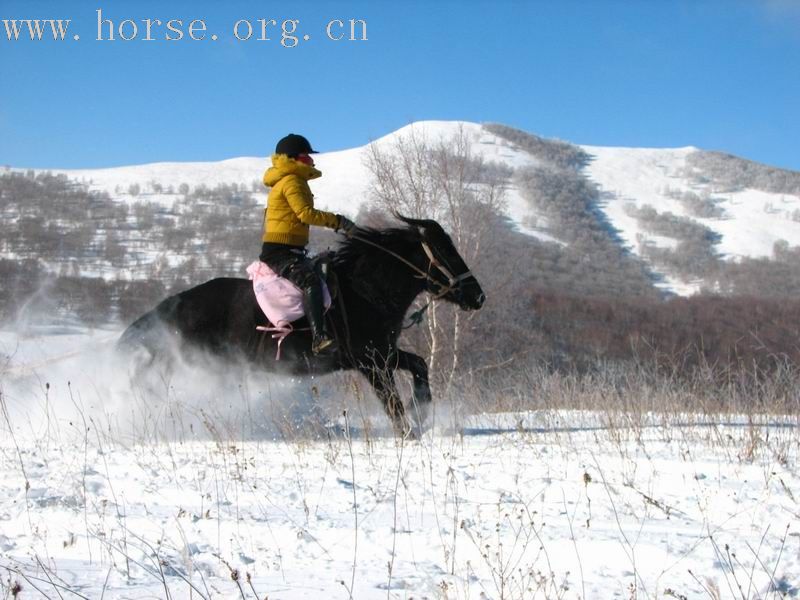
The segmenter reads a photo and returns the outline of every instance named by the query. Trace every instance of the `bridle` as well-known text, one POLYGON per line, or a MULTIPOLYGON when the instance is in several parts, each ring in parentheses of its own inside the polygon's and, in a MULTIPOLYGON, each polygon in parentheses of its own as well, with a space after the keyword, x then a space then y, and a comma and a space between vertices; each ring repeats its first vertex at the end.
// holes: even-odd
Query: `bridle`
POLYGON ((462 281, 473 276, 469 269, 460 275, 454 276, 451 270, 444 265, 436 258, 427 242, 421 241, 422 248, 429 260, 428 271, 422 270, 405 258, 383 246, 361 236, 354 234, 349 237, 376 248, 394 257, 405 264, 411 269, 417 273, 416 278, 429 280, 440 288, 437 293, 431 292, 432 296, 422 307, 409 316, 409 324, 402 326, 402 330, 421 324, 425 313, 431 302, 442 298, 458 286, 462 281), (431 267, 436 267, 448 280, 446 285, 430 274, 431 267))
POLYGON ((424 251, 430 262, 428 272, 430 272, 430 267, 436 267, 448 280, 448 286, 444 286, 437 280, 426 274, 426 277, 438 285, 444 290, 439 297, 441 297, 455 288, 463 281, 473 276, 469 269, 460 275, 454 276, 451 271, 436 258, 427 242, 423 241, 421 244, 424 251))
POLYGON ((383 246, 361 236, 354 234, 349 237, 379 249, 391 255, 405 264, 410 268, 417 273, 416 278, 428 280, 438 286, 439 289, 436 293, 430 292, 434 295, 433 300, 439 299, 456 289, 461 282, 473 276, 469 269, 463 273, 457 276, 453 275, 451 271, 436 258, 427 242, 423 241, 421 243, 423 249, 430 262, 427 271, 422 270, 405 258, 383 246), (438 278, 432 276, 430 272, 432 267, 436 267, 447 279, 447 284, 442 283, 438 278))

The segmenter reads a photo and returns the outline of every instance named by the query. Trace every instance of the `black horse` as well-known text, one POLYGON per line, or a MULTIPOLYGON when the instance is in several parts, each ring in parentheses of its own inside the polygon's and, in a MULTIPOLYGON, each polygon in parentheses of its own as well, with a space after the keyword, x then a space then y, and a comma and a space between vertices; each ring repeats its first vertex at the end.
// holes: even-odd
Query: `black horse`
POLYGON ((339 370, 357 369, 366 377, 383 403, 397 433, 405 436, 412 430, 395 384, 394 370, 408 370, 413 378, 413 400, 421 415, 426 414, 431 398, 427 365, 424 358, 396 347, 406 313, 415 298, 424 291, 468 310, 480 309, 485 299, 484 293, 447 234, 436 221, 397 217, 409 226, 382 230, 362 228, 337 249, 329 263, 335 290, 334 304, 327 314, 328 322, 339 342, 339 350, 330 356, 315 356, 310 352, 311 338, 304 319, 293 324, 296 330, 282 342, 280 360, 276 360, 276 342, 271 335, 256 328, 270 325, 257 303, 251 281, 237 278, 217 278, 168 298, 130 325, 119 340, 122 348, 145 348, 149 363, 164 355, 165 336, 171 336, 182 345, 194 346, 222 355, 238 355, 271 371, 292 374, 319 374, 339 370))

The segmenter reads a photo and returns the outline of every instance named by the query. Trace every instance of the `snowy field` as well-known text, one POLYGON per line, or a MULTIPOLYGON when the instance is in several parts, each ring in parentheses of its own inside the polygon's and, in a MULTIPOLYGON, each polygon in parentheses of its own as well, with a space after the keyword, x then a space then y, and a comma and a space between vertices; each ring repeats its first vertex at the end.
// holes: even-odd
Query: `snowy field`
POLYGON ((797 419, 644 414, 632 419, 623 414, 539 409, 526 412, 467 414, 463 406, 438 403, 421 441, 394 440, 371 396, 360 400, 355 378, 288 381, 252 374, 234 377, 189 369, 147 394, 129 381, 124 365, 116 364, 110 351, 117 331, 0 334, 0 388, 3 392, 0 457, 0 597, 37 598, 409 598, 570 598, 800 598, 800 426, 797 419))

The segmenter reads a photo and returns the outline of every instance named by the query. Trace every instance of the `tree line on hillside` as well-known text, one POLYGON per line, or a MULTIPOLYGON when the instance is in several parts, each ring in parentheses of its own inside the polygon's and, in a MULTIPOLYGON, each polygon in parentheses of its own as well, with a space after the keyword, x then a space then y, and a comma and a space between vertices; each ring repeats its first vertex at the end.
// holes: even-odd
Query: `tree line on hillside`
POLYGON ((702 281, 702 288, 708 292, 731 296, 766 296, 776 298, 796 298, 800 293, 800 247, 792 247, 784 239, 775 242, 771 257, 758 258, 742 257, 737 260, 725 260, 715 249, 720 237, 709 228, 691 219, 668 212, 657 212, 650 204, 639 207, 631 203, 625 206, 625 213, 636 219, 640 228, 650 233, 670 238, 676 242, 673 247, 659 246, 643 238, 639 239, 639 254, 683 281, 702 281))
POLYGON ((772 257, 768 258, 757 258, 743 257, 737 261, 718 264, 717 269, 710 277, 712 290, 720 294, 731 296, 742 295, 773 298, 791 302, 800 297, 800 247, 790 247, 784 240, 774 243, 772 257))
POLYGON ((704 369, 727 375, 745 372, 760 376, 789 365, 800 366, 800 301, 748 296, 727 297, 703 295, 659 301, 642 298, 591 298, 550 293, 532 292, 525 299, 531 312, 536 315, 541 344, 531 349, 541 360, 560 368, 590 369, 600 361, 640 363, 685 376, 704 369))
POLYGON ((707 191, 699 194, 692 191, 684 191, 667 188, 664 192, 665 196, 675 199, 681 204, 688 214, 697 218, 706 219, 722 219, 726 217, 726 212, 720 205, 721 199, 713 197, 707 191))
POLYGON ((712 185, 716 192, 732 192, 747 188, 780 194, 789 194, 800 195, 800 172, 777 168, 741 158, 726 153, 714 151, 697 151, 688 155, 686 161, 690 176, 698 183, 712 185))
POLYGON ((131 202, 112 198, 105 192, 90 191, 87 185, 70 180, 64 175, 31 172, 11 172, 0 175, 0 214, 7 226, 0 237, 0 254, 7 283, 0 293, 0 318, 7 320, 17 315, 20 309, 32 307, 25 299, 32 298, 48 315, 77 315, 99 323, 115 319, 128 320, 150 306, 165 293, 192 286, 215 276, 242 276, 246 267, 259 253, 264 200, 251 193, 246 186, 223 184, 214 187, 181 185, 171 204, 163 198, 149 202, 143 195, 131 202))
MULTIPOLYGON (((569 245, 561 248, 554 245, 538 253, 557 255, 560 259, 540 266, 546 269, 557 266, 552 278, 558 286, 548 288, 562 292, 612 296, 649 295, 644 289, 651 285, 655 277, 647 275, 647 267, 622 249, 615 231, 596 207, 601 199, 595 185, 579 171, 590 160, 580 148, 569 149, 570 144, 559 141, 553 143, 523 131, 503 126, 488 125, 488 130, 530 153, 538 160, 536 166, 519 169, 515 176, 521 192, 531 205, 548 219, 548 229, 569 245), (591 263, 589 281, 579 270, 591 263)), ((702 282, 702 288, 710 293, 791 298, 800 296, 800 261, 786 259, 800 254, 800 248, 790 248, 785 241, 778 241, 772 257, 726 260, 715 250, 720 238, 710 228, 689 218, 658 211, 652 206, 637 207, 632 204, 625 208, 643 230, 675 240, 671 246, 658 245, 641 238, 637 249, 640 255, 676 278, 689 282, 702 282)), ((712 183, 723 189, 747 187, 778 193, 791 193, 800 181, 800 173, 773 168, 719 153, 698 151, 686 159, 698 183, 712 183)), ((664 194, 677 199, 695 218, 718 219, 726 217, 712 193, 685 192, 667 189, 664 194)))
POLYGON ((483 125, 483 129, 503 139, 539 159, 557 168, 577 170, 589 164, 591 156, 581 148, 573 144, 559 140, 543 138, 527 132, 508 126, 496 123, 487 123, 483 125))
POLYGON ((613 296, 642 296, 655 297, 658 293, 653 285, 654 280, 647 267, 641 260, 623 248, 614 229, 597 206, 600 194, 597 186, 579 170, 589 162, 589 157, 581 148, 562 141, 546 140, 506 126, 486 125, 487 130, 530 153, 536 160, 537 165, 517 169, 514 177, 522 195, 538 213, 546 218, 549 230, 566 244, 540 243, 531 257, 539 280, 545 282, 545 289, 556 289, 579 293, 613 296))
POLYGON ((122 321, 129 321, 162 299, 169 288, 158 279, 129 280, 116 279, 110 280, 99 277, 75 275, 54 275, 46 270, 40 261, 30 259, 14 260, 0 257, 0 278, 4 283, 0 288, 0 324, 35 325, 63 321, 78 321, 90 326, 100 326, 122 321))
POLYGON ((639 240, 639 254, 652 262, 684 280, 700 279, 707 278, 720 264, 715 248, 720 238, 714 231, 692 219, 668 212, 659 212, 648 203, 640 207, 631 202, 625 205, 624 210, 627 215, 635 219, 642 230, 655 235, 671 238, 677 242, 673 248, 657 246, 642 236, 639 240))

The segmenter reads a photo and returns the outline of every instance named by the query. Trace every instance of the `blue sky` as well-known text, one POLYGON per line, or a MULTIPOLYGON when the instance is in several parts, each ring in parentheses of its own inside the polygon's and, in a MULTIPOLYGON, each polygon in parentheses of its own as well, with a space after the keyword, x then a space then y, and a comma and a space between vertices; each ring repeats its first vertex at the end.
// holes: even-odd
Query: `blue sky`
POLYGON ((793 0, 645 0, 457 1, 357 2, 309 0, 302 2, 145 2, 1 0, 0 19, 71 19, 67 42, 8 40, 0 22, 0 165, 48 168, 100 167, 168 160, 209 160, 270 154, 277 139, 291 131, 305 134, 324 152, 360 145, 413 121, 430 118, 501 122, 545 136, 586 144, 664 147, 690 145, 727 151, 759 161, 800 170, 800 2, 793 0), (292 49, 280 46, 280 31, 268 41, 257 41, 260 19, 299 19, 298 33, 311 35, 292 49), (328 22, 355 18, 367 21, 367 41, 330 41, 324 33, 328 22), (138 40, 97 41, 97 9, 117 27, 125 19, 137 20, 138 40), (154 41, 145 41, 145 19, 183 19, 184 40, 165 41, 166 26, 153 29, 154 41), (257 29, 250 41, 236 41, 231 30, 239 19, 248 19, 257 29), (201 18, 207 27, 204 41, 188 40, 188 23, 201 18))

